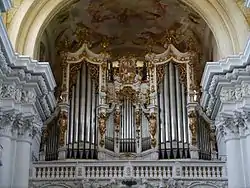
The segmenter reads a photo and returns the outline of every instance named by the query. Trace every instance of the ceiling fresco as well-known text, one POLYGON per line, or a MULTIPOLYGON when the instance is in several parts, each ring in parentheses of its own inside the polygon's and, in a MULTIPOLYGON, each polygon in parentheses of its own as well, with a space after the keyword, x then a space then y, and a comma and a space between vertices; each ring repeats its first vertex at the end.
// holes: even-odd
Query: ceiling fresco
POLYGON ((71 6, 63 11, 51 21, 50 26, 53 30, 53 34, 57 38, 56 45, 58 45, 67 42, 68 47, 73 51, 77 49, 80 44, 85 40, 91 42, 93 48, 99 49, 102 44, 107 43, 112 46, 123 46, 132 50, 133 52, 135 47, 142 50, 146 48, 146 46, 154 46, 155 51, 162 51, 163 46, 167 38, 172 40, 174 37, 174 43, 181 48, 180 50, 186 51, 189 38, 195 39, 196 43, 200 43, 206 23, 189 7, 177 0, 135 0, 131 1, 125 0, 79 0, 71 6), (172 39, 169 35, 174 36, 172 39))

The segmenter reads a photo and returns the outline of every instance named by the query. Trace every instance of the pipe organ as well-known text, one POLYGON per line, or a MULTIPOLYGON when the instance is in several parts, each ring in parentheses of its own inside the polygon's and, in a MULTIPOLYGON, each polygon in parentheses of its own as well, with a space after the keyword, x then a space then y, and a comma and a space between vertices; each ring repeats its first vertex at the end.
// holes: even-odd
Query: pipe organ
POLYGON ((195 108, 197 96, 193 89, 194 81, 193 61, 196 54, 189 52, 183 53, 177 50, 173 44, 166 45, 166 50, 161 54, 149 53, 145 56, 143 61, 131 56, 125 56, 115 59, 105 52, 98 54, 92 52, 85 43, 77 52, 63 54, 64 64, 64 70, 63 90, 61 94, 60 109, 67 114, 67 123, 63 125, 59 123, 60 141, 64 140, 63 148, 66 148, 66 158, 91 159, 126 159, 130 158, 145 159, 163 159, 190 158, 191 154, 191 146, 198 147, 200 158, 209 159, 208 155, 211 150, 209 131, 209 126, 203 126, 195 108))

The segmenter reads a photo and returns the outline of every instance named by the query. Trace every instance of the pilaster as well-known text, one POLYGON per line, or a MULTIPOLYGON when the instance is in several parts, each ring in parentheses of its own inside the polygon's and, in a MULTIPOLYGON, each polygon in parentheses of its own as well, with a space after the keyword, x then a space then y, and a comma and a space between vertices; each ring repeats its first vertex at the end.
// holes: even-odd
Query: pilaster
POLYGON ((224 136, 225 140, 225 144, 227 155, 227 160, 228 178, 228 182, 229 188, 240 187, 245 187, 247 186, 246 177, 246 170, 244 164, 244 155, 242 151, 242 146, 240 136, 240 130, 239 128, 241 120, 238 116, 238 112, 235 112, 233 116, 228 114, 222 113, 220 115, 220 122, 217 126, 218 131, 224 136))
POLYGON ((1 150, 2 150, 1 154, 0 177, 0 187, 10 187, 11 185, 12 165, 11 160, 12 162, 12 156, 13 152, 12 147, 12 139, 11 141, 12 135, 12 127, 15 117, 15 113, 12 109, 11 111, 7 111, 3 112, 3 110, 0 115, 0 136, 1 150))
POLYGON ((16 153, 15 168, 13 182, 13 187, 17 187, 24 188, 28 187, 29 177, 29 171, 31 151, 31 145, 33 137, 38 133, 40 133, 41 123, 39 119, 34 116, 21 116, 23 115, 19 116, 14 125, 14 129, 15 129, 17 133, 16 142, 16 153))

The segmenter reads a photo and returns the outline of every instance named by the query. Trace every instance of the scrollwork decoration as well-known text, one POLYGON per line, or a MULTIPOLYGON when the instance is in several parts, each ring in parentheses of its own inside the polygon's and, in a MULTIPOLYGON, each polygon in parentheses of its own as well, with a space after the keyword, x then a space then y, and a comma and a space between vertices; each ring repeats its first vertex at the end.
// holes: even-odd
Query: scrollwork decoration
POLYGON ((100 138, 100 144, 103 148, 104 144, 104 137, 106 130, 106 122, 107 118, 106 113, 102 113, 104 112, 100 113, 98 120, 99 124, 100 138))
POLYGON ((151 113, 149 117, 150 134, 151 136, 151 144, 154 148, 156 145, 157 141, 155 137, 156 136, 157 126, 157 120, 156 113, 151 113))
POLYGON ((60 133, 58 134, 60 135, 59 138, 59 142, 60 146, 64 146, 65 142, 65 133, 67 129, 68 119, 68 113, 65 111, 61 111, 59 115, 59 117, 58 121, 60 133))
POLYGON ((191 137, 192 141, 192 145, 195 146, 197 143, 197 122, 198 124, 197 119, 197 115, 195 111, 191 111, 191 113, 190 111, 188 115, 189 121, 189 128, 191 132, 192 138, 191 137))

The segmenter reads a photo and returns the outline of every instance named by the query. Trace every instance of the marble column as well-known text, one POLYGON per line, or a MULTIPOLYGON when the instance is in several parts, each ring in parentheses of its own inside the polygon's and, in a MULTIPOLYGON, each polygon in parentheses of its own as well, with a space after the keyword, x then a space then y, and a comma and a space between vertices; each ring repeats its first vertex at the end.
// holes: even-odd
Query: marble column
POLYGON ((217 126, 217 129, 224 135, 225 139, 225 143, 227 155, 227 162, 228 182, 228 188, 238 188, 236 187, 242 188, 246 187, 246 180, 244 170, 245 166, 243 164, 243 156, 240 137, 238 124, 235 120, 233 116, 222 116, 220 125, 217 126))
POLYGON ((0 146, 1 151, 0 162, 1 162, 0 167, 0 187, 10 187, 11 185, 12 176, 11 173, 12 168, 11 166, 12 160, 11 155, 12 157, 12 146, 11 148, 12 140, 12 134, 11 130, 13 121, 13 116, 10 114, 0 115, 0 146))
POLYGON ((33 118, 31 118, 25 119, 25 117, 23 121, 19 123, 18 130, 18 135, 16 141, 16 155, 15 166, 13 183, 13 187, 23 188, 27 188, 28 186, 29 181, 30 159, 31 148, 32 138, 34 134, 38 132, 41 126, 39 126, 36 122, 35 123, 33 118))
POLYGON ((247 186, 250 187, 250 129, 250 111, 246 112, 243 113, 244 124, 239 128, 243 131, 241 131, 244 136, 244 148, 243 150, 245 154, 244 163, 246 167, 247 173, 246 172, 247 178, 246 176, 247 182, 247 186))

